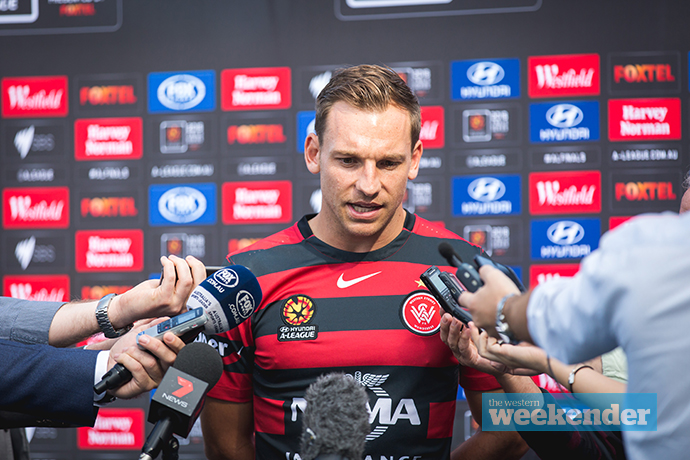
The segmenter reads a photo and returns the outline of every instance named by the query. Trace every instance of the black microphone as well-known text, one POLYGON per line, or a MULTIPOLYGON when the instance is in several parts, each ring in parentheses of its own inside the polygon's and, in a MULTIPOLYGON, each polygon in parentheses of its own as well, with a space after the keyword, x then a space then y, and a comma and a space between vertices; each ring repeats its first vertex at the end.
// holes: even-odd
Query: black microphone
MULTIPOLYGON (((210 335, 222 333, 231 330, 250 317, 262 299, 262 292, 258 280, 248 268, 240 265, 231 265, 215 272, 203 281, 193 290, 187 303, 188 309, 202 307, 208 319, 204 327, 204 332, 210 335)), ((122 365, 118 363, 103 376, 101 381, 94 385, 94 391, 99 394, 109 389, 117 388, 133 378, 131 372, 122 365)), ((193 341, 197 334, 186 334, 182 337, 187 343, 193 341)))
POLYGON ((450 265, 458 269, 463 263, 459 258, 450 244, 446 242, 439 243, 438 249, 439 253, 445 258, 450 265))
POLYGON ((216 351, 210 346, 200 343, 191 343, 183 348, 178 355, 174 366, 168 369, 153 397, 150 404, 148 421, 155 424, 142 449, 140 459, 150 460, 155 459, 171 438, 172 434, 176 434, 184 438, 188 436, 201 411, 206 393, 215 385, 220 378, 223 368, 222 360, 216 351))
POLYGON ((305 396, 307 403, 303 418, 300 454, 301 460, 360 460, 363 454, 366 437, 371 431, 367 407, 368 398, 364 387, 352 377, 344 374, 332 373, 320 377, 308 387, 305 396))

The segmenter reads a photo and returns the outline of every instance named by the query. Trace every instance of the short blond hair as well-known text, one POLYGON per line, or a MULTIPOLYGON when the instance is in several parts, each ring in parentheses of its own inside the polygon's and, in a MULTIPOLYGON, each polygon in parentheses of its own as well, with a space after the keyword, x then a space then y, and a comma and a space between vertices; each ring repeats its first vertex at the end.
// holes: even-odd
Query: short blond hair
POLYGON ((408 112, 411 126, 411 148, 413 149, 419 139, 421 127, 421 112, 419 103, 417 98, 400 76, 392 68, 376 65, 358 65, 337 70, 329 82, 318 95, 316 102, 315 133, 321 139, 325 131, 327 118, 331 108, 336 102, 342 101, 360 110, 381 112, 385 110, 392 105, 408 112))

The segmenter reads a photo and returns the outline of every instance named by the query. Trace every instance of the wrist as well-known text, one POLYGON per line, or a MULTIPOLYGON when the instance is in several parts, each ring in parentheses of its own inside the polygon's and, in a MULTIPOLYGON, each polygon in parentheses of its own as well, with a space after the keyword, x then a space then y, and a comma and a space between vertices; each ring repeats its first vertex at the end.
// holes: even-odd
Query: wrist
POLYGON ((113 323, 111 314, 116 314, 117 308, 111 313, 111 306, 113 305, 113 301, 120 301, 115 294, 108 294, 98 301, 95 313, 98 325, 101 330, 104 334, 106 338, 116 338, 122 336, 132 328, 132 324, 128 324, 123 327, 117 327, 118 320, 113 323))

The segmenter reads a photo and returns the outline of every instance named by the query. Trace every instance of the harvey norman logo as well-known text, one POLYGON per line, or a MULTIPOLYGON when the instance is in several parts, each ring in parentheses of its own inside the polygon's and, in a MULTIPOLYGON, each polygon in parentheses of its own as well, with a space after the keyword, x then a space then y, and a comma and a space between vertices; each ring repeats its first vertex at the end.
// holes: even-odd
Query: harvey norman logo
POLYGON ((528 92, 530 98, 600 95, 600 60, 598 54, 579 54, 573 55, 535 56, 528 58, 528 92))
POLYGON ((124 118, 79 119, 75 121, 74 133, 75 137, 75 159, 79 161, 88 160, 113 160, 136 159, 141 158, 143 154, 143 132, 142 119, 138 117, 124 118))
POLYGON ((3 78, 1 82, 2 92, 2 118, 11 118, 33 117, 37 118, 48 117, 64 117, 68 114, 67 85, 68 80, 66 76, 52 76, 50 77, 33 77, 3 78))
POLYGON ((287 67, 275 67, 273 68, 258 68, 226 69, 221 72, 221 108, 225 111, 271 109, 285 109, 291 107, 291 70, 287 67))
POLYGON ((613 99, 608 101, 609 123, 609 140, 614 141, 645 140, 681 140, 681 103, 679 98, 651 98, 649 99, 613 99))
POLYGON ((490 99, 515 98, 520 96, 520 66, 519 59, 507 59, 456 61, 451 63, 451 97, 455 100, 490 99))
POLYGON ((565 171, 561 172, 531 173, 529 177, 529 199, 530 213, 536 215, 578 213, 597 213, 601 211, 601 171, 565 171))
POLYGON ((254 223, 286 223, 292 221, 292 181, 257 181, 255 182, 227 182, 223 184, 222 192, 223 200, 223 224, 254 223))
POLYGON ((586 398, 576 399, 569 395, 550 395, 548 399, 540 394, 526 393, 500 394, 482 394, 482 429, 486 431, 511 431, 517 429, 528 431, 572 431, 588 427, 592 429, 623 431, 657 431, 657 395, 650 393, 608 393, 588 394, 586 398))
POLYGON ((75 251, 76 271, 81 272, 131 271, 141 271, 143 267, 143 231, 136 229, 131 230, 122 230, 76 231, 75 236, 75 251))

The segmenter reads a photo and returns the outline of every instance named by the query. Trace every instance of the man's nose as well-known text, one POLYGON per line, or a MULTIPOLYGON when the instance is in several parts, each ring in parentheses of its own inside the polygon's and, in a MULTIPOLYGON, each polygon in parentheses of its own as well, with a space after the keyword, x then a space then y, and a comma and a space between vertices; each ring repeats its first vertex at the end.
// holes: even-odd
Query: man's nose
POLYGON ((378 168, 377 168, 375 163, 371 163, 367 162, 362 169, 361 174, 357 181, 357 189, 367 196, 376 196, 380 190, 381 185, 378 168))

